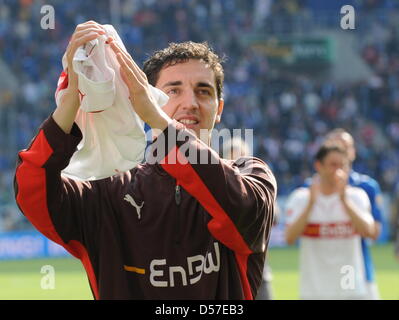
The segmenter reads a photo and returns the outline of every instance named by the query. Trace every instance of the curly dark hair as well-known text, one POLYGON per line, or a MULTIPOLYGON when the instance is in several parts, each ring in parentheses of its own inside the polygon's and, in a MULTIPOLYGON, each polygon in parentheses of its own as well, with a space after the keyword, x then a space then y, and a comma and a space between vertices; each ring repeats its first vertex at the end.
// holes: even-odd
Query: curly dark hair
POLYGON ((199 43, 188 41, 187 42, 177 43, 170 43, 167 48, 154 52, 144 63, 143 70, 146 75, 148 80, 151 85, 155 86, 159 78, 159 74, 162 68, 188 61, 190 59, 195 59, 202 60, 209 65, 212 70, 214 71, 217 94, 218 99, 221 99, 223 95, 223 89, 224 73, 222 65, 224 58, 220 58, 212 49, 207 42, 199 43))

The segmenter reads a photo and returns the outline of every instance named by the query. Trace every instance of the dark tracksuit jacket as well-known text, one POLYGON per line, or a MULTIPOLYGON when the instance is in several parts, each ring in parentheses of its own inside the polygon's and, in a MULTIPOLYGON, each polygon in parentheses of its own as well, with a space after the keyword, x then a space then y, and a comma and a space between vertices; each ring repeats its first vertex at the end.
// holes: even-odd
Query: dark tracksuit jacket
POLYGON ((186 130, 180 123, 174 120, 164 132, 166 138, 156 140, 153 144, 153 155, 157 154, 157 147, 167 147, 162 161, 142 164, 131 170, 108 178, 94 181, 79 181, 61 176, 61 172, 67 165, 83 135, 75 123, 70 134, 65 134, 50 116, 41 126, 38 133, 27 149, 19 152, 14 184, 17 204, 25 216, 45 236, 62 246, 75 257, 81 260, 87 274, 94 299, 251 299, 255 297, 262 278, 264 259, 273 220, 276 184, 273 174, 265 163, 256 158, 243 158, 240 162, 220 159, 216 153, 186 130), (187 162, 189 148, 217 163, 199 164, 187 162), (181 132, 190 137, 183 142, 176 138, 181 132), (178 162, 168 161, 174 157, 178 162))

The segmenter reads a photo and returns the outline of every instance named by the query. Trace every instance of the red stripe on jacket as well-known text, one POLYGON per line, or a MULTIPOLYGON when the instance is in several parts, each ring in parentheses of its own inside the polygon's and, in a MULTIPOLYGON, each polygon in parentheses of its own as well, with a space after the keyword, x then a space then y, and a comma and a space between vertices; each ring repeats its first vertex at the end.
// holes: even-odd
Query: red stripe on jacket
POLYGON ((46 176, 46 172, 43 166, 52 155, 53 151, 46 138, 43 130, 40 131, 29 149, 19 153, 21 162, 16 171, 16 179, 18 186, 18 193, 16 197, 17 203, 28 220, 34 225, 37 230, 50 239, 63 247, 74 256, 82 261, 88 276, 95 298, 99 299, 98 287, 96 279, 87 250, 79 241, 72 240, 67 244, 62 240, 55 227, 51 219, 47 204, 46 176))
POLYGON ((62 71, 59 77, 58 84, 55 94, 56 98, 58 94, 61 90, 62 90, 66 89, 68 86, 68 75, 66 71, 62 71))
POLYGON ((217 201, 194 169, 189 163, 183 164, 179 163, 179 159, 185 159, 184 155, 175 146, 169 153, 161 165, 170 175, 176 178, 178 183, 197 200, 212 217, 211 221, 208 224, 208 229, 214 238, 220 241, 229 248, 234 251, 241 278, 241 282, 245 299, 253 299, 251 290, 247 274, 247 265, 248 257, 252 252, 246 243, 230 218, 217 201), (169 154, 176 164, 169 164, 169 154))

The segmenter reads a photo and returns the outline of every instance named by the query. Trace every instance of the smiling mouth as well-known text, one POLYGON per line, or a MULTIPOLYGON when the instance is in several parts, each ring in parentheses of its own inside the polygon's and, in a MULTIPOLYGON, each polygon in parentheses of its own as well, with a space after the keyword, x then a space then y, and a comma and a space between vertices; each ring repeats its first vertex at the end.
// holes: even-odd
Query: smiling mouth
POLYGON ((200 122, 196 120, 186 119, 182 119, 177 121, 179 122, 185 125, 185 126, 196 125, 200 122))

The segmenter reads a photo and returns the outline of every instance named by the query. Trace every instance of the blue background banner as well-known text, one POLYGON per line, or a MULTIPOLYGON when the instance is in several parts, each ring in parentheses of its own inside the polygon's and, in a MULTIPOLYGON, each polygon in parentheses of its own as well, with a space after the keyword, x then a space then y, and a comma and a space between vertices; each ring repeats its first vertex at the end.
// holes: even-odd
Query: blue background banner
POLYGON ((42 258, 65 257, 70 256, 64 248, 53 242, 42 235, 38 232, 34 231, 28 232, 8 232, 0 233, 0 260, 23 259, 38 258, 42 258))

